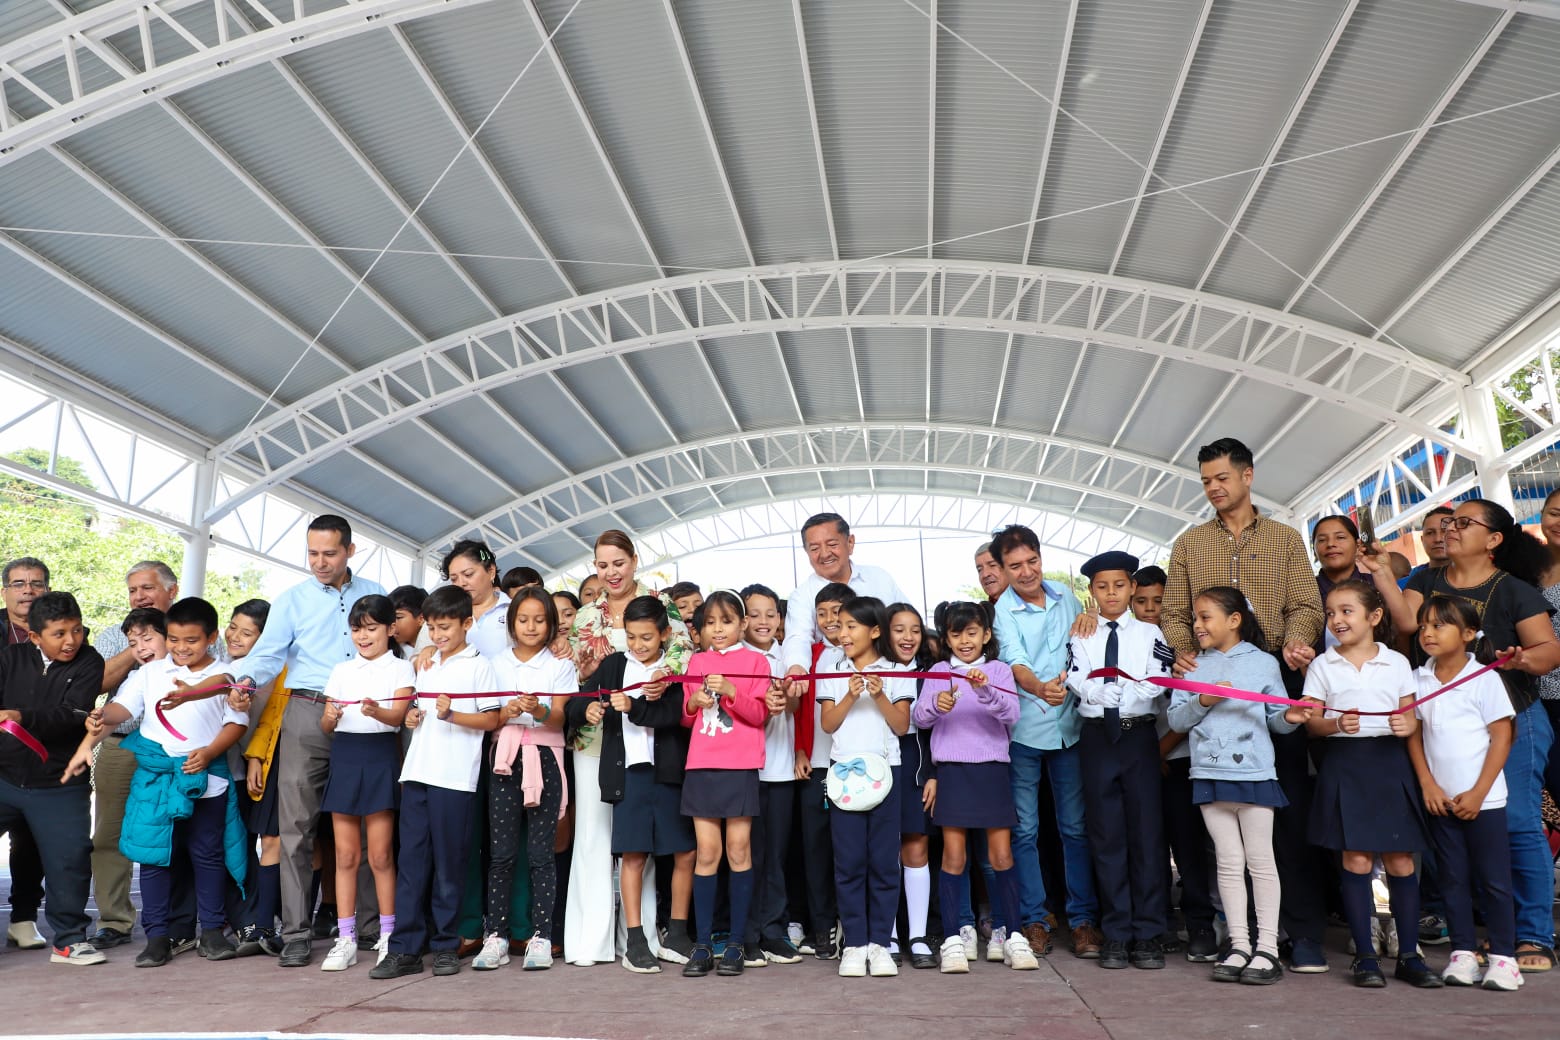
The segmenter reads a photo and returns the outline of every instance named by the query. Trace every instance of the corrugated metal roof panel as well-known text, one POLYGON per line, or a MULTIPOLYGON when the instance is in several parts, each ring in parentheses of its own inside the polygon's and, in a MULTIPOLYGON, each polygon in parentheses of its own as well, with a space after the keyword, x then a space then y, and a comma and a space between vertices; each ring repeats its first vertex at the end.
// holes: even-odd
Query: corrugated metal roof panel
POLYGON ((716 337, 703 340, 706 356, 742 427, 750 430, 795 423, 798 419, 788 391, 791 375, 785 368, 774 337, 766 334, 741 337, 716 337))

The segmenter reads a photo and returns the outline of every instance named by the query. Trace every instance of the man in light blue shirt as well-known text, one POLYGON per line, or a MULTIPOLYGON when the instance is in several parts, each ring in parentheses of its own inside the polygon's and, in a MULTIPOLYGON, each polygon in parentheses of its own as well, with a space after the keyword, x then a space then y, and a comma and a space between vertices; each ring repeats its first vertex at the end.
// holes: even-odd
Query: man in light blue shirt
POLYGON ((348 620, 351 607, 363 596, 385 594, 379 583, 353 575, 348 564, 355 550, 348 520, 328 513, 315 518, 307 529, 308 564, 313 577, 282 592, 272 604, 265 630, 241 666, 247 673, 239 684, 264 686, 286 668, 290 696, 282 721, 269 783, 278 784, 278 823, 281 845, 281 912, 284 944, 279 963, 286 968, 309 965, 312 909, 309 899, 314 839, 323 789, 328 774, 331 738, 320 729, 325 686, 332 668, 356 655, 348 620))
POLYGON ((1038 538, 1030 528, 1013 525, 996 534, 991 546, 992 555, 1001 563, 1009 587, 994 602, 994 626, 1002 660, 1011 666, 1020 689, 1021 715, 1012 735, 1010 773, 1018 822, 1013 834, 1013 855, 1019 874, 1025 937, 1038 955, 1051 945, 1045 908, 1046 896, 1037 847, 1039 831, 1039 783, 1044 779, 1051 784, 1068 890, 1066 908, 1076 956, 1096 959, 1103 938, 1097 929, 1098 911, 1084 821, 1082 777, 1077 743, 1082 728, 1075 697, 1065 685, 1070 629, 1081 608, 1070 588, 1044 579, 1038 538))

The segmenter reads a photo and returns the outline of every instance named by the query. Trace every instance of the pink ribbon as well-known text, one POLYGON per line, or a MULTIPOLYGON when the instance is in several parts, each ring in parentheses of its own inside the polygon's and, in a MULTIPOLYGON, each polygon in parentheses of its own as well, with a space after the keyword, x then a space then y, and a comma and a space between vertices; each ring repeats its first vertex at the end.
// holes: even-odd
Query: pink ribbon
POLYGON ((45 747, 27 730, 18 723, 10 720, 0 721, 0 730, 8 733, 37 755, 41 762, 48 762, 48 753, 45 747))

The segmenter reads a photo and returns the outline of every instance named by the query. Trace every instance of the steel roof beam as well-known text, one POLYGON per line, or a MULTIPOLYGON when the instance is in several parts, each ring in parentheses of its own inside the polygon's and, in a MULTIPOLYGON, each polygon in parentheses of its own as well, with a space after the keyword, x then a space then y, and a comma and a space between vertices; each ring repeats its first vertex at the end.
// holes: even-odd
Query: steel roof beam
POLYGON ((484 3, 490 0, 339 0, 336 6, 321 10, 322 4, 249 5, 265 13, 262 26, 248 25, 228 17, 226 0, 113 0, 98 7, 52 23, 0 47, 0 93, 8 86, 35 99, 42 108, 28 117, 0 112, 0 166, 74 133, 208 81, 312 47, 437 12, 484 3), (87 56, 111 71, 113 66, 101 58, 110 37, 139 29, 131 44, 137 48, 137 72, 90 86, 77 73, 68 76, 68 90, 58 95, 41 88, 31 73, 58 62, 73 70, 87 56), (178 34, 192 52, 168 61, 158 61, 148 28, 155 23, 178 34))

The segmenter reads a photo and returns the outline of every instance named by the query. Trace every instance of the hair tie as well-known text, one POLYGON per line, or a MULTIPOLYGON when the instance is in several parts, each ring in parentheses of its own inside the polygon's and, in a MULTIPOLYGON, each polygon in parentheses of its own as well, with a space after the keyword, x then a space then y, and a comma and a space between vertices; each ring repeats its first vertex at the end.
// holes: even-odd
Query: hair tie
POLYGON ((1476 640, 1482 640, 1486 638, 1485 632, 1481 629, 1476 632, 1476 640))

